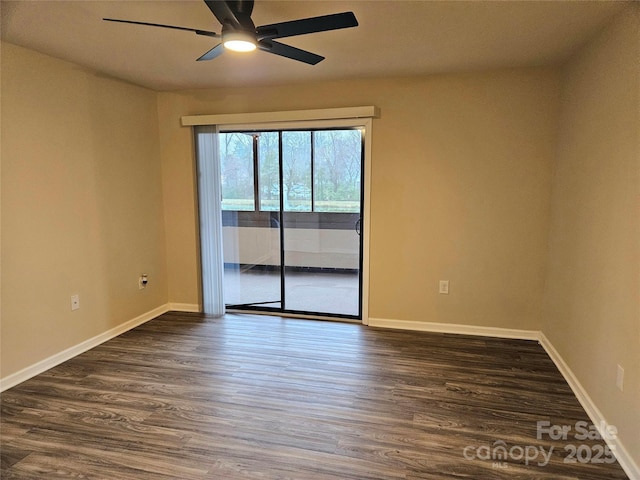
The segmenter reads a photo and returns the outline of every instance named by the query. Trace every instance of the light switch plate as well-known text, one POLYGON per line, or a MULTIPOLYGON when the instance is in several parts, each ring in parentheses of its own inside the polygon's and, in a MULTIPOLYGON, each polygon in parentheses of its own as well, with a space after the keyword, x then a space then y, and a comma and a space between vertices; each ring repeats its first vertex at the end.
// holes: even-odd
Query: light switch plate
POLYGON ((624 376, 624 369, 622 366, 618 365, 617 366, 616 385, 619 390, 623 392, 624 376))
POLYGON ((77 310, 80 308, 80 302, 79 295, 77 294, 71 296, 71 309, 72 311, 77 310))

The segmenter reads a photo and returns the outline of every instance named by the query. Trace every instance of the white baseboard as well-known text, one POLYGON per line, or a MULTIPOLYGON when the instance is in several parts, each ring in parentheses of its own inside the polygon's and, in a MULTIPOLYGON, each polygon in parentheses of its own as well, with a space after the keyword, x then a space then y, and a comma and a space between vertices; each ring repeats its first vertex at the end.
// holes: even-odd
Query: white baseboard
POLYGON ((575 375, 543 332, 539 332, 539 342, 553 361, 569 385, 592 422, 606 441, 611 450, 627 475, 632 480, 640 480, 640 468, 620 441, 618 437, 611 439, 601 430, 601 426, 606 428, 610 425, 606 420, 604 416, 590 397, 575 375))
MULTIPOLYGON (((537 340, 555 364, 569 385, 592 422, 598 428, 609 424, 572 371, 542 331, 509 329, 490 327, 485 327, 457 324, 448 324, 428 322, 407 321, 390 319, 370 318, 368 326, 374 327, 433 332, 484 336, 530 340, 537 340)), ((640 480, 640 468, 618 437, 610 441, 604 432, 600 432, 602 437, 606 440, 613 453, 630 480, 640 480)))
POLYGON ((169 303, 168 306, 169 311, 173 311, 193 313, 201 313, 202 310, 198 304, 178 303, 169 303))
POLYGON ((398 329, 430 332, 460 334, 504 338, 510 338, 532 340, 539 340, 539 332, 531 330, 511 329, 493 327, 477 326, 458 324, 451 324, 400 320, 375 318, 368 318, 368 326, 372 327, 398 329))
POLYGON ((4 378, 0 379, 0 392, 4 391, 70 359, 95 347, 119 335, 140 325, 169 311, 169 304, 165 304, 132 319, 109 330, 62 351, 21 370, 4 378))

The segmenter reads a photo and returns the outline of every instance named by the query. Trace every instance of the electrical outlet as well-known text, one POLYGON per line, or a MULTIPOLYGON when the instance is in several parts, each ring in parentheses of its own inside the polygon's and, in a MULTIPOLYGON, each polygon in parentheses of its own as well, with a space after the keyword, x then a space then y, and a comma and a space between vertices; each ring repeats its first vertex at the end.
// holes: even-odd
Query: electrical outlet
POLYGON ((624 374, 624 370, 622 366, 618 365, 617 366, 616 385, 619 390, 623 391, 624 374))
POLYGON ((449 281, 447 280, 440 280, 439 285, 439 293, 442 294, 449 294, 449 281))
POLYGON ((79 295, 77 294, 71 296, 71 310, 74 311, 79 309, 80 307, 80 302, 79 295))
POLYGON ((145 289, 148 283, 148 275, 146 274, 142 274, 140 275, 138 283, 139 289, 145 289))

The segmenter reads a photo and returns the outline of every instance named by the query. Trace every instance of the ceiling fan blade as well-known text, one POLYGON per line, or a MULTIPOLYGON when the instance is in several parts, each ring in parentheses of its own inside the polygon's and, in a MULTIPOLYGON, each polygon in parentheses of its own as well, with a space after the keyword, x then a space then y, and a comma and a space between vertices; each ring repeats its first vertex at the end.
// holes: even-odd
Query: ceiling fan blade
POLYGON ((109 18, 103 18, 104 21, 123 23, 139 25, 158 27, 193 32, 199 35, 207 36, 217 38, 221 36, 213 32, 203 30, 177 26, 144 22, 125 20, 109 18))
POLYGON ((211 60, 217 57, 223 53, 224 51, 224 47, 222 43, 220 43, 207 52, 197 59, 197 61, 204 61, 211 60))
POLYGON ((278 55, 309 64, 314 65, 325 59, 325 57, 300 49, 271 40, 266 40, 258 42, 258 48, 261 50, 278 55))
POLYGON ((353 12, 345 12, 343 13, 333 14, 322 16, 290 21, 261 26, 257 27, 256 32, 259 40, 287 37, 306 34, 352 27, 358 26, 358 22, 353 12))
POLYGON ((251 19, 251 15, 253 8, 254 0, 204 0, 205 3, 223 27, 229 27, 235 30, 244 30, 253 32, 256 28, 251 19))

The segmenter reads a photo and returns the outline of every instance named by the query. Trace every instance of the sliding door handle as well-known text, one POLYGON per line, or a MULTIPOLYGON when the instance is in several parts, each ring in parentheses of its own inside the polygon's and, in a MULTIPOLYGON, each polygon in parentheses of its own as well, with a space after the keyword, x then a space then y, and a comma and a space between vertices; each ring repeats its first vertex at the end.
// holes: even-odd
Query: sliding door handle
POLYGON ((356 221, 355 226, 355 230, 356 232, 360 237, 361 233, 361 227, 362 221, 361 223, 361 218, 360 218, 356 221))

